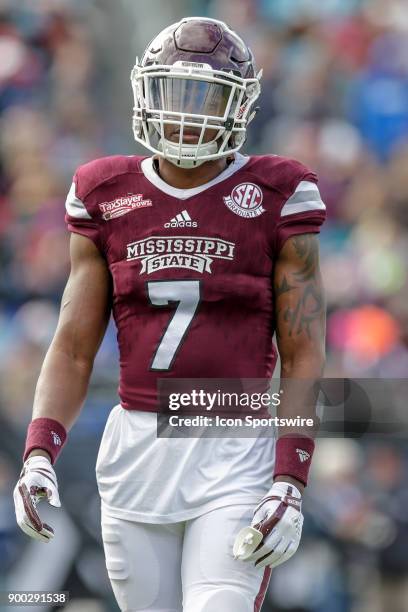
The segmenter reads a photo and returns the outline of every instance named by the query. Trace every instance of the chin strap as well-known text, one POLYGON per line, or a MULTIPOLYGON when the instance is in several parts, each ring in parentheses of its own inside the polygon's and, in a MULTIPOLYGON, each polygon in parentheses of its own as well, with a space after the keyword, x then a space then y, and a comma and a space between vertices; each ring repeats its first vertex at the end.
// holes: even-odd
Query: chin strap
MULTIPOLYGON (((158 146, 165 158, 176 166, 184 168, 193 168, 201 165, 207 160, 195 159, 197 152, 197 146, 185 144, 181 146, 181 154, 184 156, 190 156, 192 159, 176 159, 172 157, 167 157, 167 155, 178 156, 180 150, 178 145, 164 138, 164 147, 161 139, 158 146)), ((212 155, 217 153, 218 147, 216 140, 212 142, 201 144, 198 150, 198 155, 212 155)))

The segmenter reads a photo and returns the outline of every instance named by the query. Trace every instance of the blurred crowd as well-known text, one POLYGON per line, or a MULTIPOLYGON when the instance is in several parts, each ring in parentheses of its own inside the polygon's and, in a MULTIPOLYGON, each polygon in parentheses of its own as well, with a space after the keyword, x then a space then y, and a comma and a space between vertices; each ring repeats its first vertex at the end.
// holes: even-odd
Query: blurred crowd
MULTIPOLYGON (((322 266, 328 305, 327 377, 405 377, 408 370, 408 9, 406 0, 190 0, 174 0, 174 21, 186 14, 201 14, 225 20, 248 41, 263 72, 263 89, 258 116, 251 126, 245 152, 281 154, 301 160, 319 173, 321 193, 328 209, 328 221, 321 236, 322 266)), ((0 591, 6 574, 15 575, 27 542, 16 532, 9 490, 18 472, 25 427, 29 420, 35 383, 58 316, 59 299, 68 273, 68 236, 64 226, 64 199, 76 166, 105 154, 142 152, 130 140, 131 89, 114 93, 118 75, 129 72, 135 56, 149 40, 139 24, 139 36, 130 38, 126 58, 110 51, 111 42, 122 34, 113 30, 106 2, 94 0, 0 0, 0 515, 0 591)), ((330 450, 323 445, 315 463, 316 474, 309 492, 306 538, 301 553, 275 573, 264 612, 402 612, 408 608, 408 520, 407 515, 408 487, 406 447, 378 441, 363 446, 352 440, 330 440, 330 450)), ((91 396, 76 427, 75 446, 60 462, 68 512, 84 543, 76 558, 67 563, 65 582, 78 597, 87 597, 87 604, 72 604, 72 610, 114 611, 104 571, 99 539, 97 503, 92 464, 106 416, 115 399, 117 360, 114 329, 110 328, 97 359, 91 396), (91 501, 85 510, 70 489, 80 490, 91 501)), ((140 21, 137 3, 125 0, 117 5, 128 23, 140 21)), ((149 36, 164 27, 159 11, 149 36)))
POLYGON ((205 3, 211 15, 216 15, 234 25, 249 42, 263 71, 263 92, 260 111, 251 131, 249 143, 252 150, 264 153, 273 152, 299 159, 317 171, 320 178, 320 190, 327 205, 329 221, 322 235, 322 267, 328 302, 328 361, 326 373, 330 376, 359 376, 404 377, 408 369, 408 282, 407 278, 408 242, 408 7, 406 0, 330 0, 323 2, 308 0, 285 1, 215 0, 205 3))

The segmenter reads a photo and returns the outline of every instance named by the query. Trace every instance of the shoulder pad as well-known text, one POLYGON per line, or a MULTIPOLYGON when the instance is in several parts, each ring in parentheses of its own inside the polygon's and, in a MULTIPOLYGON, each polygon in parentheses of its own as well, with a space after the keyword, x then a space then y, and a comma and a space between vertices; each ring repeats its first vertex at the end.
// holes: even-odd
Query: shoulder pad
POLYGON ((280 192, 286 198, 290 197, 300 182, 304 180, 308 181, 317 182, 317 178, 316 174, 299 161, 281 156, 273 155, 265 155, 252 157, 247 167, 248 171, 257 176, 257 179, 270 187, 280 192))
POLYGON ((137 156, 130 156, 116 155, 97 159, 80 166, 77 170, 74 178, 76 185, 76 194, 82 201, 95 189, 102 184, 113 179, 118 176, 128 173, 140 173, 140 160, 144 158, 137 156))

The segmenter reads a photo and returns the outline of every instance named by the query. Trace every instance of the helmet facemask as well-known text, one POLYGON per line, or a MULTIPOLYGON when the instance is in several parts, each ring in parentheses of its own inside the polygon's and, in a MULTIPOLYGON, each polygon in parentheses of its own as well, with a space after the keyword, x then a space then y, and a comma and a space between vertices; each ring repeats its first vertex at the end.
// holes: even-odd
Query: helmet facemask
POLYGON ((186 168, 196 167, 209 160, 225 157, 239 150, 245 140, 246 128, 254 115, 254 104, 260 93, 260 74, 255 78, 243 78, 232 73, 213 69, 208 64, 180 61, 171 66, 154 64, 142 67, 137 60, 131 76, 134 99, 133 130, 135 139, 153 152, 162 156, 178 166, 186 168))

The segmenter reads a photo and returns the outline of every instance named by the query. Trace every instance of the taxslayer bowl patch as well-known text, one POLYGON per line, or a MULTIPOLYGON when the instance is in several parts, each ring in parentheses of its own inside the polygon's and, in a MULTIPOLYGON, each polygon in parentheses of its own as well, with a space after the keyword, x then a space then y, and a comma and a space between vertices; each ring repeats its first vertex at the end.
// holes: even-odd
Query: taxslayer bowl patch
POLYGON ((112 201, 99 204, 103 219, 106 221, 119 217, 136 209, 152 206, 152 201, 149 199, 143 199, 143 194, 128 194, 127 196, 119 197, 112 201))
POLYGON ((234 188, 230 195, 223 197, 225 203, 230 210, 241 217, 248 218, 254 218, 260 216, 265 210, 262 206, 263 194, 259 186, 252 183, 242 183, 234 188))

